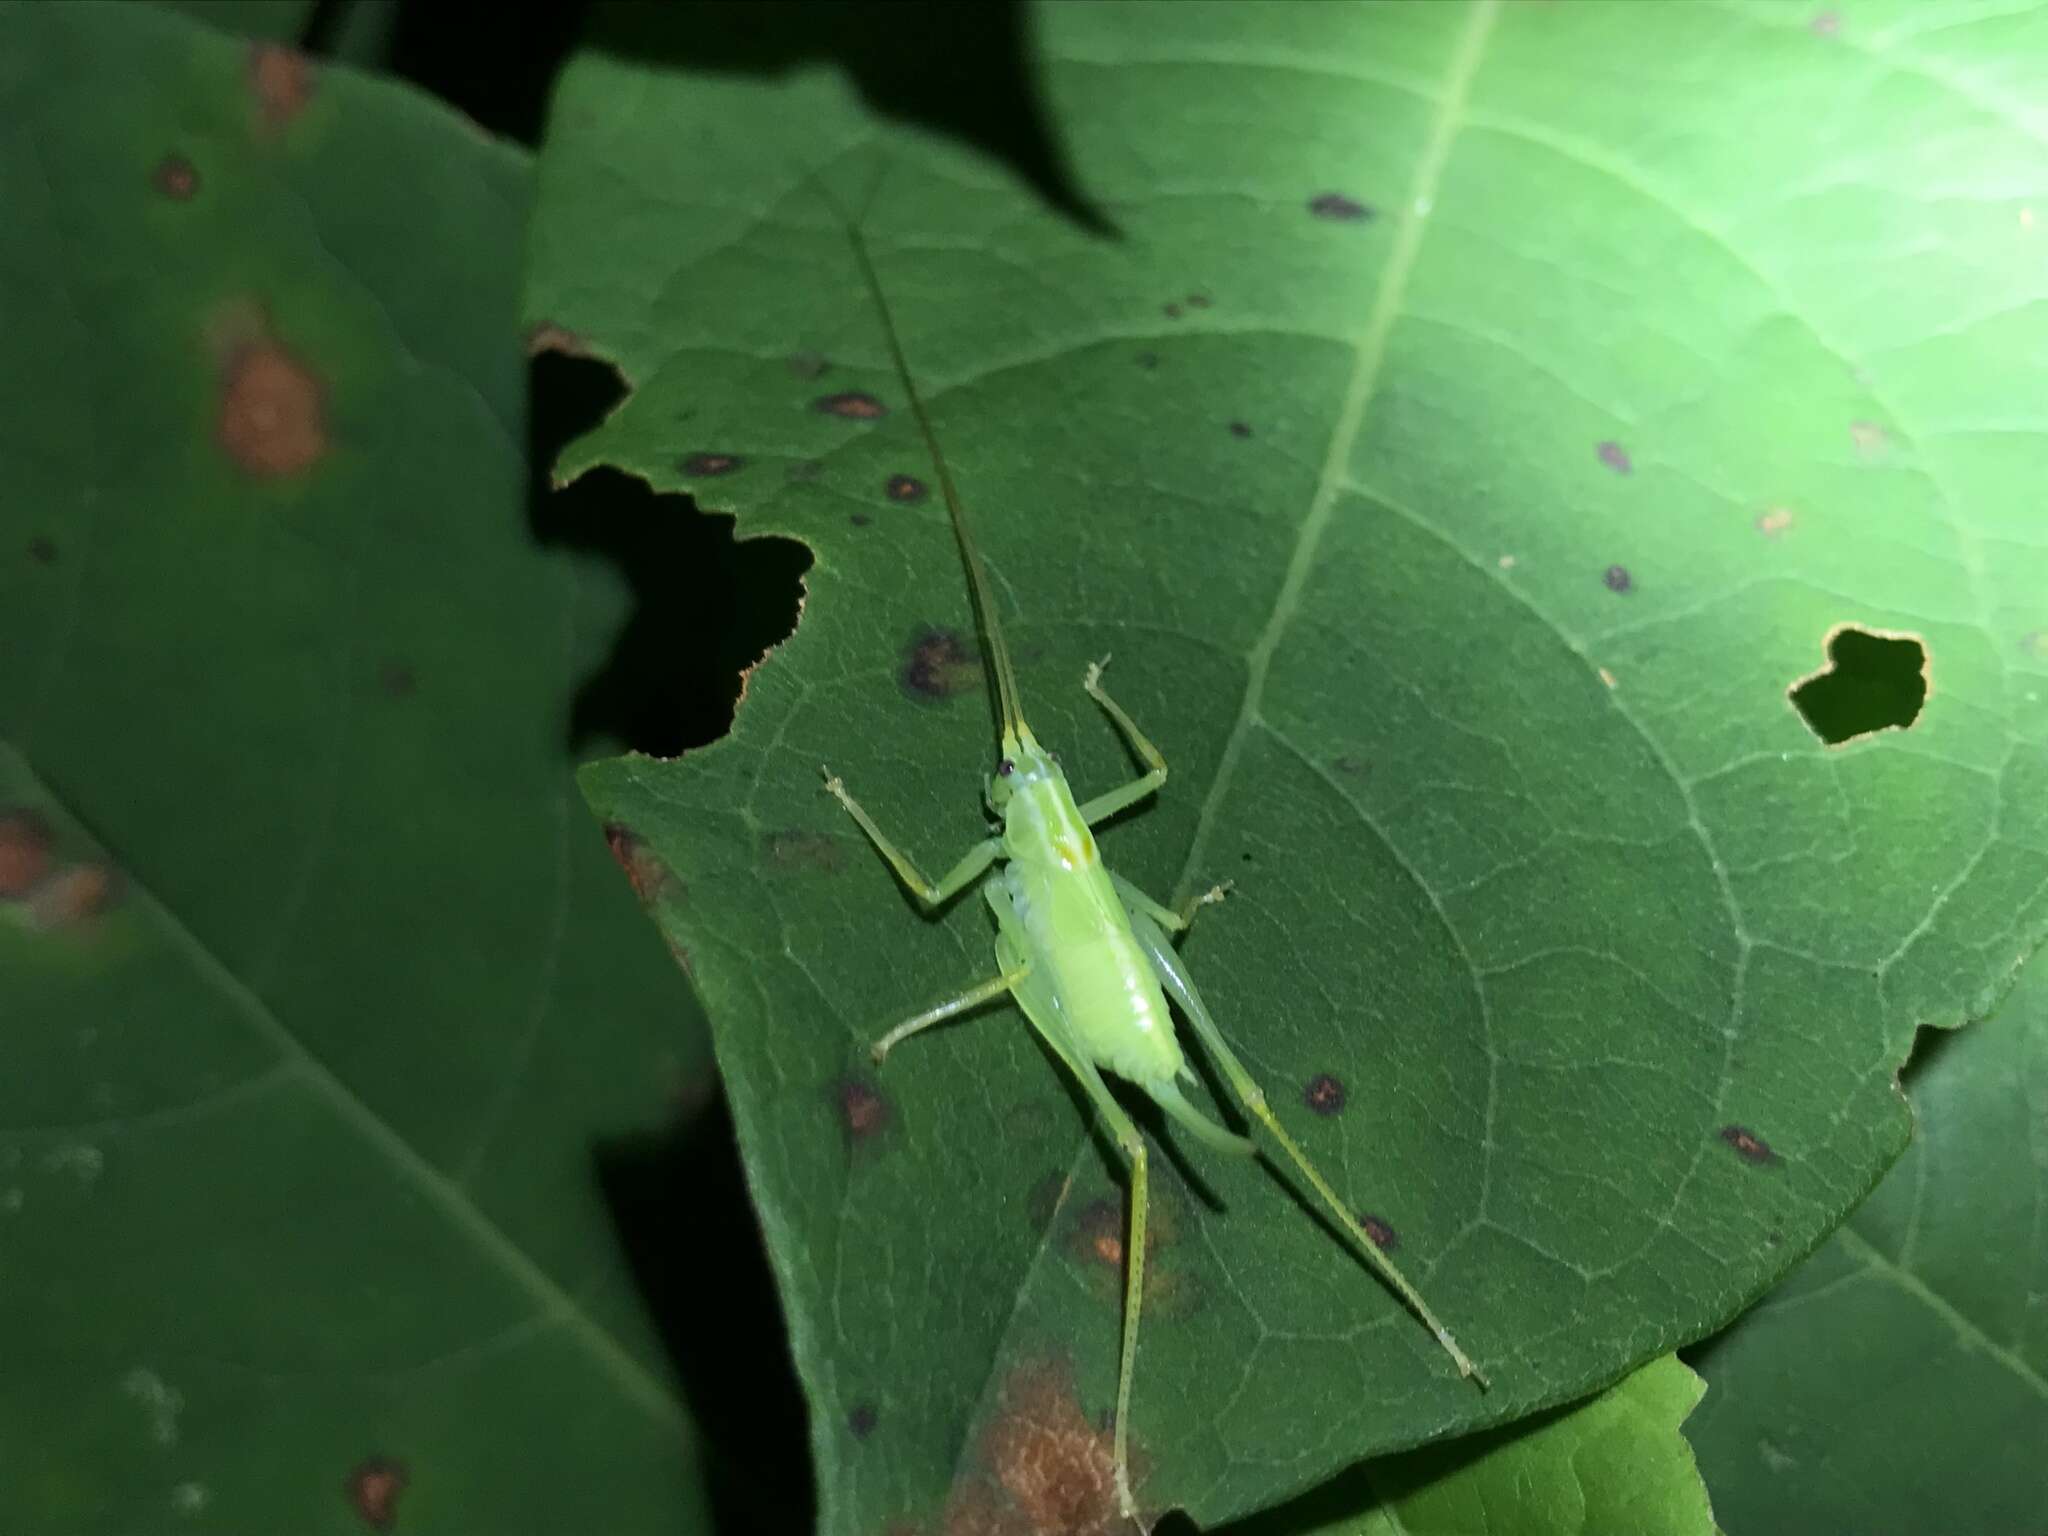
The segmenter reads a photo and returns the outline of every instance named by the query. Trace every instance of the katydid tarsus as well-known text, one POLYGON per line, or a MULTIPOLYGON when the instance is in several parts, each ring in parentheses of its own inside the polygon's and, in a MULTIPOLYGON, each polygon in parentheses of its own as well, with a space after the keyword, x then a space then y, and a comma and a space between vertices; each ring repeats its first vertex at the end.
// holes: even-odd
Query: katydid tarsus
POLYGON ((1179 1046, 1166 998, 1178 1006, 1248 1115, 1266 1129, 1387 1287, 1430 1329, 1463 1377, 1486 1381, 1401 1271, 1362 1231, 1358 1220, 1279 1122, 1260 1089, 1227 1043, 1170 938, 1186 932, 1200 908, 1221 899, 1228 886, 1216 886, 1175 911, 1104 867, 1090 828, 1157 792, 1169 776, 1165 757, 1101 686, 1103 661, 1089 665, 1081 685, 1113 723, 1146 771, 1122 786, 1078 804, 1056 758, 1040 744, 1023 718, 1015 671, 954 480, 905 354, 883 287, 858 222, 846 219, 847 236, 882 326, 887 348, 942 488, 995 690, 1000 755, 984 796, 1002 829, 971 847, 937 883, 927 880, 826 766, 824 782, 928 914, 992 874, 981 889, 996 918, 996 974, 886 1031, 872 1048, 876 1063, 910 1035, 1009 994, 1045 1043, 1078 1080, 1127 1164, 1129 1200, 1121 1345, 1113 1429, 1113 1471, 1121 1515, 1140 1519, 1129 1480, 1128 1421, 1143 1291, 1148 1187, 1146 1146, 1132 1119, 1104 1082, 1104 1071, 1134 1084, 1197 1141, 1219 1152, 1256 1157, 1255 1143, 1216 1124, 1186 1099, 1180 1084, 1197 1082, 1179 1046))

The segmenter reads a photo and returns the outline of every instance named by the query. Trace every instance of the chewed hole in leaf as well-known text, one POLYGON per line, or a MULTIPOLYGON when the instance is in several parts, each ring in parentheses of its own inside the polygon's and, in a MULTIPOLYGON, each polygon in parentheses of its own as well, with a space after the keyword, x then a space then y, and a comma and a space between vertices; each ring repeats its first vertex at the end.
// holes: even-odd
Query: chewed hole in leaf
POLYGON ((1838 624, 1825 638, 1827 665, 1793 684, 1788 693, 1791 703, 1813 732, 1828 746, 1840 745, 1889 729, 1907 729, 1917 721, 1929 692, 1929 657, 1923 641, 1916 635, 1838 624))

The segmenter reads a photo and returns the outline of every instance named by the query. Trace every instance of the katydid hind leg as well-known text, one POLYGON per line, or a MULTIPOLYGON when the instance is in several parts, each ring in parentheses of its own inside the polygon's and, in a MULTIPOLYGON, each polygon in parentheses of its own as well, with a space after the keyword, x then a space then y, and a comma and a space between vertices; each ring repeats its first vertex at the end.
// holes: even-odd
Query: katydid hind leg
POLYGON ((1180 1008, 1214 1058, 1245 1109, 1275 1138, 1367 1262, 1415 1315, 1428 1327, 1462 1374, 1485 1388, 1487 1381, 1401 1270, 1364 1234, 1354 1216, 1274 1115, 1263 1093, 1229 1046, 1200 996, 1190 973, 1158 924, 1140 910, 1130 913, 1134 932, 1167 994, 1180 1008))
POLYGON ((1029 964, 1026 960, 1014 968, 1006 968, 1001 974, 952 996, 891 1028, 872 1047, 872 1058, 879 1067, 892 1048, 903 1040, 927 1028, 987 1003, 1007 993, 1029 974, 1029 964))
MULTIPOLYGON (((1142 1304, 1149 1190, 1147 1150, 1135 1123, 1109 1089, 1097 1068, 1070 1034, 1062 1018, 1050 979, 1042 972, 1027 975, 1013 990, 1028 1021, 1077 1079, 1129 1167, 1129 1210, 1118 1378, 1113 1425, 1113 1468, 1120 1515, 1144 1529, 1129 1482, 1128 1436, 1129 1409, 1142 1304)), ((1017 936, 1023 929, 1010 899, 998 881, 983 891, 998 920, 997 957, 1006 972, 1029 961, 1017 936)))
POLYGON ((827 768, 823 769, 826 790, 839 800, 905 885, 928 911, 941 906, 985 873, 1001 851, 1001 839, 991 837, 973 846, 936 885, 925 878, 906 855, 885 834, 846 789, 842 781, 827 768))

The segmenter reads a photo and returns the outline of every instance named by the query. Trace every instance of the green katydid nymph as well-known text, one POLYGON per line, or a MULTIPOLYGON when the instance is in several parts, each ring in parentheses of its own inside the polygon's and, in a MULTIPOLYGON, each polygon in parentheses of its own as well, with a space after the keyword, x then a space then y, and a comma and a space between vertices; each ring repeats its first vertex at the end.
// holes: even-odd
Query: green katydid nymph
POLYGON ((975 845, 937 883, 927 880, 826 767, 825 783, 929 914, 1001 866, 981 888, 996 920, 995 975, 887 1030, 872 1048, 877 1063, 908 1036, 1009 994, 1044 1042, 1076 1077, 1127 1163, 1129 1203, 1121 1346, 1113 1432, 1113 1475, 1122 1516, 1140 1519, 1129 1480, 1128 1421, 1144 1280, 1148 1156, 1137 1126, 1103 1081, 1107 1071, 1136 1086, 1199 1143, 1225 1154, 1256 1157, 1255 1143, 1216 1124, 1186 1099, 1180 1084, 1198 1081, 1183 1055, 1168 1008, 1169 996, 1198 1036, 1243 1107, 1278 1143, 1373 1269, 1433 1334, 1465 1378, 1486 1381, 1400 1270, 1361 1230, 1357 1219, 1278 1121, 1259 1088, 1224 1039, 1170 937, 1185 933, 1199 909, 1224 897, 1219 885, 1173 911, 1105 867, 1090 829, 1159 790, 1169 775, 1164 756, 1101 686, 1102 662, 1090 665, 1081 683, 1147 769, 1139 778, 1078 803, 1056 758, 1037 739, 1023 717, 1015 671, 955 484, 907 360, 878 274, 857 223, 847 219, 847 234, 881 322, 898 380, 920 428, 946 502, 995 690, 999 732, 998 760, 984 795, 1002 830, 975 845))

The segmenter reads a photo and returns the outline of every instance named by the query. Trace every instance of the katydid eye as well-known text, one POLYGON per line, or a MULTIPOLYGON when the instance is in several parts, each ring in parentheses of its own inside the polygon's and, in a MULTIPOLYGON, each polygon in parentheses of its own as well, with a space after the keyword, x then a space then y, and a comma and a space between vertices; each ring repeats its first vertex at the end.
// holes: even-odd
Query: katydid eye
POLYGON ((1004 758, 999 763, 997 771, 999 776, 1008 777, 1014 772, 1014 763, 1009 758, 1004 758))

